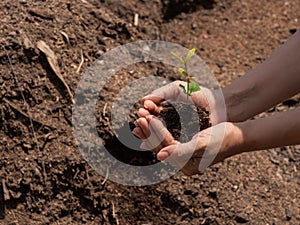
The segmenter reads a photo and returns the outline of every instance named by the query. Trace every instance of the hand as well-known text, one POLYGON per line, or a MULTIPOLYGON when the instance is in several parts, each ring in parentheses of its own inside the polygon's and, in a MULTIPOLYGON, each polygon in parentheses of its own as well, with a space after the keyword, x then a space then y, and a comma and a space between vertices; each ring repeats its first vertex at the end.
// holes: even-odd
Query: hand
POLYGON ((226 121, 226 116, 225 103, 223 97, 222 92, 217 90, 210 90, 204 87, 201 87, 201 90, 192 94, 192 96, 187 99, 187 95, 180 89, 179 84, 186 86, 186 82, 180 81, 176 81, 171 83, 156 90, 149 95, 143 98, 144 108, 139 109, 138 113, 139 117, 144 117, 151 115, 158 115, 162 108, 161 104, 165 101, 171 102, 179 102, 192 104, 205 108, 210 114, 210 121, 213 126, 221 122, 226 121))
POLYGON ((198 173, 213 164, 220 162, 226 158, 239 153, 239 147, 243 140, 243 136, 239 128, 232 123, 225 122, 209 128, 200 132, 193 137, 192 140, 186 143, 180 143, 174 139, 167 129, 164 126, 161 121, 153 116, 148 116, 145 118, 139 118, 136 122, 136 127, 133 131, 134 134, 143 140, 141 147, 148 150, 151 150, 157 153, 158 160, 168 162, 182 171, 186 175, 190 176, 198 173))

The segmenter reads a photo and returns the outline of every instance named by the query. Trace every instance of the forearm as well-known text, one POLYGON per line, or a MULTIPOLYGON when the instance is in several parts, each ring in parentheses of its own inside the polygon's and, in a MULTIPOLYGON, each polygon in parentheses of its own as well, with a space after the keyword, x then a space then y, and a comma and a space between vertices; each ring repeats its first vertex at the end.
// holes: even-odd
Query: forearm
POLYGON ((254 120, 249 120, 245 122, 235 124, 237 129, 240 131, 240 140, 236 148, 238 153, 257 150, 267 149, 276 147, 280 147, 290 145, 300 144, 300 106, 296 109, 276 114, 265 118, 261 118, 254 120))
POLYGON ((300 92, 300 32, 298 32, 288 40, 281 48, 276 51, 263 63, 255 69, 252 70, 240 78, 236 80, 230 85, 222 90, 225 100, 227 111, 227 121, 236 122, 244 121, 266 110, 288 98, 300 92))

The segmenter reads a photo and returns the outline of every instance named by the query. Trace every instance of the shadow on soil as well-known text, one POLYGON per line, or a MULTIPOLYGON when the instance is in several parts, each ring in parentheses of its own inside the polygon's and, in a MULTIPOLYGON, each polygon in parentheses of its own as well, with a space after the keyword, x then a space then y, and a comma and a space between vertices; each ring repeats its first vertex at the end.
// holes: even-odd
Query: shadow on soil
POLYGON ((215 2, 215 0, 166 0, 164 1, 163 2, 163 15, 164 20, 170 20, 172 19, 181 13, 189 13, 197 11, 201 5, 204 9, 213 9, 215 2))

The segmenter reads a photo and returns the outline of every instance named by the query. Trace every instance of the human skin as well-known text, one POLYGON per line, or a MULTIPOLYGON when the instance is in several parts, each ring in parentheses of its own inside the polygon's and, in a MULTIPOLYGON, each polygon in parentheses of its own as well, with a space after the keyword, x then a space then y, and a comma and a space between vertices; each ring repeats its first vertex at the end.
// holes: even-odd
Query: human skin
POLYGON ((174 140, 172 136, 160 122, 155 120, 154 127, 150 123, 159 113, 162 108, 161 103, 165 100, 176 102, 182 100, 185 96, 179 87, 179 83, 186 85, 185 82, 178 81, 174 82, 155 91, 150 95, 143 98, 144 108, 139 109, 138 114, 140 118, 136 122, 136 127, 133 131, 134 134, 144 140, 143 146, 147 148, 151 147, 148 137, 152 135, 164 135, 157 140, 163 140, 162 142, 154 145, 153 151, 157 153, 157 158, 162 161, 167 160, 176 165, 178 160, 185 155, 189 155, 190 159, 187 163, 179 166, 184 173, 188 175, 192 175, 199 172, 199 163, 208 145, 213 149, 214 143, 219 152, 210 164, 214 164, 234 155, 255 150, 260 150, 289 145, 300 144, 300 108, 280 113, 264 118, 260 118, 253 120, 248 120, 254 116, 299 93, 300 91, 300 63, 298 62, 300 58, 300 32, 297 32, 280 48, 273 53, 267 60, 257 67, 236 80, 222 90, 221 94, 207 89, 203 87, 201 91, 193 93, 190 99, 194 104, 204 107, 210 111, 210 117, 213 127, 200 132, 192 138, 191 142, 185 143, 180 143, 174 140), (218 136, 214 136, 213 129, 220 130, 224 128, 225 132, 218 136), (226 111, 222 109, 222 101, 225 101, 226 111))
MULTIPOLYGON (((267 149, 282 146, 300 144, 300 116, 299 118, 300 108, 296 108, 296 109, 273 115, 268 117, 234 123, 230 122, 223 122, 214 126, 214 131, 210 128, 204 130, 195 135, 189 143, 180 143, 174 139, 159 120, 147 115, 146 122, 144 119, 140 119, 139 124, 141 129, 150 130, 147 126, 151 126, 156 131, 154 135, 163 135, 164 139, 160 144, 154 143, 155 148, 152 148, 153 151, 158 153, 157 158, 162 161, 167 160, 172 155, 172 160, 169 162, 179 167, 187 175, 197 174, 199 171, 199 164, 204 152, 209 144, 212 148, 217 145, 218 149, 218 153, 211 164, 214 164, 234 155, 250 151, 267 149), (192 159, 188 161, 182 160, 186 163, 181 163, 180 158, 185 158, 184 155, 188 156, 192 159), (222 133, 224 129, 224 135, 218 135, 218 129, 222 133), (156 122, 151 124, 151 120, 156 122)), ((152 146, 147 145, 147 140, 142 147, 148 149, 152 146)), ((211 157, 214 157, 213 152, 211 157)))

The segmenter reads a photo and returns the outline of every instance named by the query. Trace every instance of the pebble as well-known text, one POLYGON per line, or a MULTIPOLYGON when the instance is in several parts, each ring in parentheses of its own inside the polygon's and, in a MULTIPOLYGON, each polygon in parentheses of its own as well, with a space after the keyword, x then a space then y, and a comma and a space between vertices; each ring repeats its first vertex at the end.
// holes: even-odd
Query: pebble
POLYGON ((235 185, 232 187, 233 191, 237 191, 238 189, 238 185, 235 185))
POLYGON ((8 34, 8 35, 13 37, 17 35, 18 34, 14 31, 13 31, 8 34))
POLYGON ((292 219, 292 215, 293 216, 291 211, 289 209, 285 209, 285 212, 287 220, 288 220, 292 219))

